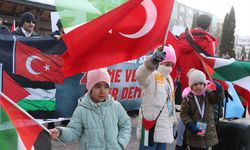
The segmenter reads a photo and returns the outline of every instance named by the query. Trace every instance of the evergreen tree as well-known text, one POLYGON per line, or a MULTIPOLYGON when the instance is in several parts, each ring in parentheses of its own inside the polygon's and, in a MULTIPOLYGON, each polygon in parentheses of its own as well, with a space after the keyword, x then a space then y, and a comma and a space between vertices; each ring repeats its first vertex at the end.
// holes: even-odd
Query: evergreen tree
POLYGON ((228 55, 231 57, 234 57, 235 59, 234 41, 235 39, 234 33, 235 35, 235 26, 236 28, 235 22, 236 24, 234 8, 232 7, 230 11, 230 13, 227 13, 224 19, 224 21, 223 25, 221 41, 219 49, 220 49, 220 56, 229 54, 228 55))

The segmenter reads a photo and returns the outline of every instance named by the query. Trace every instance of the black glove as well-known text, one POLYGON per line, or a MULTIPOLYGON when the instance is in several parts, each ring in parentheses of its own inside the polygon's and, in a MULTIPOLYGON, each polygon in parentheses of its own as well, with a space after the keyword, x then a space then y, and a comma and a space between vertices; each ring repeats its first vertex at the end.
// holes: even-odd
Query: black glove
POLYGON ((228 99, 231 99, 229 100, 233 101, 233 97, 229 94, 228 90, 225 90, 224 92, 226 103, 228 103, 228 99))
POLYGON ((156 64, 154 65, 158 64, 163 61, 166 55, 166 53, 162 51, 157 50, 152 56, 152 60, 153 64, 156 64))
POLYGON ((216 90, 221 92, 222 88, 222 86, 218 81, 214 80, 212 81, 214 82, 216 86, 216 90))
POLYGON ((193 132, 191 133, 197 134, 197 133, 202 131, 202 130, 196 127, 195 126, 193 122, 189 122, 188 124, 187 122, 187 127, 193 132))

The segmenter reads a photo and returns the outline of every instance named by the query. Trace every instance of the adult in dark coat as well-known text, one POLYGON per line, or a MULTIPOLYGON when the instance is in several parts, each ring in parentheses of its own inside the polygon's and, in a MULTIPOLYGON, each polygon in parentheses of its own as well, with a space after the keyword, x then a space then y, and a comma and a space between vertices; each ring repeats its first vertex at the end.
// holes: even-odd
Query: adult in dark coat
POLYGON ((30 37, 37 36, 37 35, 34 31, 34 30, 36 23, 36 22, 35 18, 32 13, 28 12, 26 12, 22 14, 20 19, 19 22, 18 28, 17 30, 13 32, 13 34, 21 36, 30 37))
MULTIPOLYGON (((175 66, 173 70, 174 73, 176 71, 174 70, 179 70, 180 74, 181 91, 183 91, 187 86, 188 88, 188 80, 187 75, 186 75, 189 70, 189 69, 194 68, 200 70, 206 74, 206 79, 209 80, 209 78, 203 65, 200 59, 197 58, 197 53, 190 45, 186 39, 186 37, 185 33, 183 33, 179 36, 178 41, 178 43, 179 49, 177 61, 175 66)), ((197 27, 194 29, 190 30, 195 42, 207 53, 211 56, 215 56, 215 47, 216 39, 211 35, 208 33, 211 23, 212 19, 210 16, 202 14, 202 15, 198 16, 197 21, 197 27)), ((217 122, 219 118, 222 117, 222 105, 220 101, 215 107, 215 111, 214 113, 215 119, 217 122)), ((225 90, 229 89, 228 88, 228 85, 224 82, 220 82, 225 90)), ((182 135, 182 133, 178 133, 178 135, 177 139, 181 139, 182 135)), ((182 150, 181 143, 177 143, 177 147, 182 150)), ((184 131, 179 129, 178 129, 179 132, 184 131)), ((184 128, 184 126, 181 127, 184 128)))
POLYGON ((3 20, 0 16, 0 33, 5 33, 6 34, 10 33, 7 27, 8 26, 3 25, 3 20))
MULTIPOLYGON (((19 28, 11 34, 16 35, 31 38, 38 36, 34 31, 35 24, 36 22, 34 17, 32 13, 28 12, 26 12, 22 14, 19 22, 19 28)), ((55 89, 55 84, 51 82, 47 81, 33 81, 25 77, 18 75, 14 74, 10 74, 13 79, 22 86, 36 89, 47 89, 47 90, 51 89, 55 89)), ((54 111, 38 110, 30 110, 27 112, 35 118, 43 119, 54 118, 54 111)))

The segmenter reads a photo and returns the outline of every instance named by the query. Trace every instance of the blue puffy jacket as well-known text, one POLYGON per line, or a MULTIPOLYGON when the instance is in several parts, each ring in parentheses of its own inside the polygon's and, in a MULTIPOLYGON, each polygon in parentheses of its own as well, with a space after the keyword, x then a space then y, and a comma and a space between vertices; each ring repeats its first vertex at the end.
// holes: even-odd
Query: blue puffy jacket
POLYGON ((59 138, 60 139, 65 142, 69 142, 74 141, 79 139, 80 145, 80 150, 124 150, 129 141, 131 134, 131 124, 130 119, 124 109, 119 102, 113 100, 113 97, 109 94, 105 102, 95 103, 91 100, 89 92, 84 95, 86 96, 79 99, 78 106, 74 112, 70 122, 67 127, 59 127, 61 130, 61 134, 59 138))

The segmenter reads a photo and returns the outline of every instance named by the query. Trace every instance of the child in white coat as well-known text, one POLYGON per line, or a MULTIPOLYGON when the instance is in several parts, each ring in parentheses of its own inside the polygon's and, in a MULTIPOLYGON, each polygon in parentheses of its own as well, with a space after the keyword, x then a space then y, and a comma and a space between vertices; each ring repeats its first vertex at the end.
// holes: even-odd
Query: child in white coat
POLYGON ((139 115, 139 119, 137 129, 137 138, 141 140, 141 143, 139 149, 142 150, 166 150, 167 143, 171 143, 174 141, 173 132, 173 125, 176 120, 175 110, 174 93, 174 85, 170 73, 176 61, 175 51, 172 46, 164 46, 163 51, 157 51, 151 56, 147 58, 142 66, 140 66, 136 72, 136 78, 139 82, 141 86, 142 92, 142 102, 139 115))

